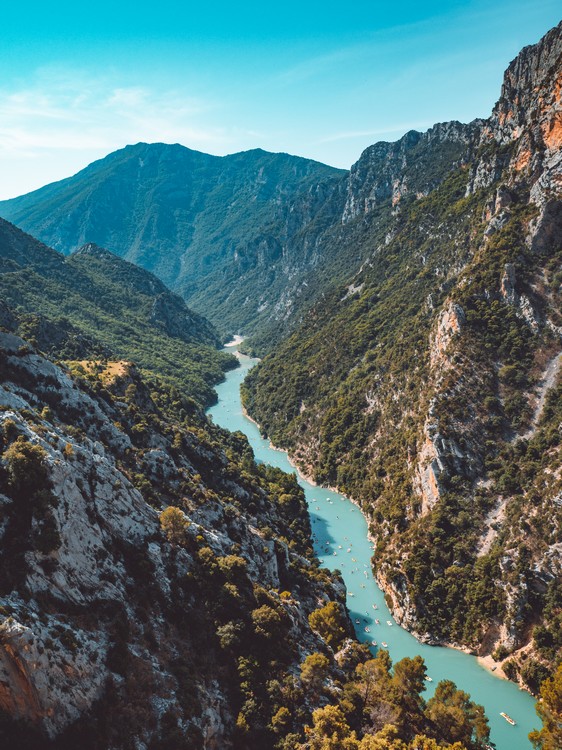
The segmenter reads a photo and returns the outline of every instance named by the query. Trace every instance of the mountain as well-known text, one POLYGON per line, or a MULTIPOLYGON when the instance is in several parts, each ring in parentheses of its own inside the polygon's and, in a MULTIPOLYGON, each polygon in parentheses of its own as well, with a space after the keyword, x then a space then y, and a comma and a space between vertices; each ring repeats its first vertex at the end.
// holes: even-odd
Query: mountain
POLYGON ((275 444, 288 449, 300 467, 319 482, 337 487, 361 503, 377 545, 373 563, 398 619, 425 641, 464 644, 534 691, 562 657, 560 622, 562 615, 560 432, 562 188, 562 23, 535 45, 524 49, 506 71, 500 97, 490 118, 467 124, 440 124, 422 135, 410 133, 395 144, 377 144, 366 150, 350 173, 342 222, 329 236, 329 257, 338 257, 340 272, 333 286, 326 285, 299 327, 249 375, 244 392, 246 406, 275 444))
POLYGON ((216 350, 220 345, 219 335, 209 322, 189 309, 181 297, 171 292, 153 275, 92 244, 86 245, 68 259, 7 222, 0 220, 0 298, 20 319, 20 333, 38 344, 43 351, 62 359, 79 358, 94 351, 93 341, 97 342, 96 352, 102 357, 107 349, 115 356, 132 360, 139 366, 160 374, 185 391, 201 405, 210 403, 215 399, 213 385, 222 379, 224 371, 236 364, 234 358, 216 350))
POLYGON ((76 175, 10 201, 0 202, 0 214, 62 253, 69 254, 85 243, 93 242, 150 271, 183 296, 223 332, 257 330, 260 321, 269 319, 287 286, 292 296, 299 293, 297 270, 317 264, 317 250, 299 241, 303 227, 313 224, 317 232, 333 222, 333 217, 343 209, 345 172, 307 159, 255 150, 222 157, 211 156, 177 145, 139 143, 122 149, 87 167, 76 175))
POLYGON ((433 699, 423 700, 425 667, 420 657, 392 664, 385 650, 376 657, 354 638, 340 575, 321 568, 313 550, 310 521, 297 477, 256 462, 243 434, 231 434, 210 423, 195 405, 201 378, 214 378, 213 331, 150 274, 90 244, 68 260, 8 224, 0 224, 3 271, 0 329, 0 746, 28 750, 58 750, 144 747, 150 750, 260 750, 265 747, 306 749, 338 734, 350 750, 368 750, 374 742, 398 750, 428 746, 441 750, 458 740, 459 750, 483 750, 489 735, 484 710, 450 682, 440 683, 433 699), (143 369, 112 351, 112 345, 143 358, 143 369), (66 359, 56 363, 44 353, 47 349, 66 359), (17 332, 33 333, 35 342, 17 336, 17 332), (169 357, 172 376, 160 360, 169 357), (69 319, 48 316, 62 311, 69 319))

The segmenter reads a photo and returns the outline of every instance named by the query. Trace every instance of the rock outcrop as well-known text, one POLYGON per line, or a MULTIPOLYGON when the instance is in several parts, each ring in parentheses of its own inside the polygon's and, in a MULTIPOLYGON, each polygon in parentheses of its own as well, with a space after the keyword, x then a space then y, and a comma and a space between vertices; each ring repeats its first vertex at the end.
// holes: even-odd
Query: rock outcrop
POLYGON ((351 494, 371 516, 371 532, 376 539, 375 570, 402 621, 424 640, 455 642, 486 653, 501 645, 514 653, 511 674, 536 691, 533 675, 543 674, 562 655, 562 641, 555 633, 560 612, 559 571, 554 561, 559 540, 560 440, 559 380, 554 373, 562 348, 560 262, 562 199, 562 146, 559 135, 562 106, 562 23, 535 45, 524 49, 506 71, 501 97, 489 118, 465 125, 443 123, 424 134, 409 133, 396 143, 370 146, 350 172, 346 207, 337 241, 340 266, 349 257, 350 272, 305 318, 302 326, 252 373, 246 395, 247 407, 275 442, 303 458, 316 479, 351 494), (539 638, 532 641, 532 626, 539 623, 539 638))
POLYGON ((308 624, 307 616, 323 601, 342 601, 342 587, 306 575, 311 566, 310 527, 296 483, 287 477, 260 478, 246 443, 204 423, 187 426, 161 410, 134 366, 128 363, 74 362, 74 373, 49 361, 16 335, 0 332, 0 434, 3 448, 0 473, 0 711, 43 732, 43 747, 58 747, 65 737, 82 737, 81 744, 106 736, 110 747, 126 747, 133 739, 138 748, 165 737, 171 725, 190 747, 226 748, 231 745, 236 720, 237 682, 230 672, 227 643, 246 642, 237 655, 261 661, 264 675, 275 676, 261 650, 265 647, 295 673, 306 654, 326 647, 308 624), (175 528, 164 525, 162 511, 175 506, 175 528), (251 630, 253 610, 255 627, 266 617, 271 633, 251 630), (274 492, 275 481, 284 482, 283 506, 274 492), (245 453, 245 480, 233 456, 245 453), (95 736, 86 738, 93 721, 95 736))

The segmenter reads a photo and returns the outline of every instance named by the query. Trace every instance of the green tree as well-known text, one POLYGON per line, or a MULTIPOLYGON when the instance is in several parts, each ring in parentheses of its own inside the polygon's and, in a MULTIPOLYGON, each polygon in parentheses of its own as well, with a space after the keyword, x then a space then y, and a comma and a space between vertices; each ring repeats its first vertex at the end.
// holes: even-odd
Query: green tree
POLYGON ((162 531, 170 543, 175 546, 180 546, 185 543, 187 536, 186 532, 190 525, 190 523, 181 510, 174 506, 170 506, 160 513, 160 523, 162 531))
POLYGON ((562 665, 559 665, 553 677, 544 681, 540 690, 540 699, 536 706, 536 712, 544 724, 540 731, 535 730, 528 735, 535 748, 539 750, 560 750, 562 746, 562 665))
POLYGON ((283 623, 280 615, 278 611, 267 605, 264 605, 252 611, 251 615, 255 633, 268 640, 283 636, 283 623))
POLYGON ((434 696, 428 701, 425 714, 435 725, 440 736, 450 742, 459 742, 466 746, 469 750, 483 748, 488 744, 489 734, 489 728, 483 707, 473 702, 467 693, 458 689, 452 681, 445 680, 438 683, 434 696))
POLYGON ((9 480, 12 487, 19 496, 29 496, 48 485, 48 476, 46 462, 47 453, 41 446, 32 444, 25 437, 20 435, 7 449, 4 454, 9 480))
POLYGON ((359 746, 356 733, 351 730, 340 707, 333 705, 328 705, 314 711, 312 715, 313 727, 305 727, 308 743, 298 746, 303 750, 358 750, 359 746))
POLYGON ((332 601, 323 607, 312 612, 308 618, 311 628, 315 631, 333 648, 339 647, 347 634, 344 617, 341 606, 337 603, 332 601))
POLYGON ((287 707, 283 706, 272 716, 271 722, 271 726, 274 732, 278 734, 284 734, 291 725, 291 713, 287 707))
POLYGON ((301 678, 303 685, 314 693, 319 693, 328 674, 329 666, 329 661, 327 657, 320 653, 316 652, 307 656, 301 666, 301 678))

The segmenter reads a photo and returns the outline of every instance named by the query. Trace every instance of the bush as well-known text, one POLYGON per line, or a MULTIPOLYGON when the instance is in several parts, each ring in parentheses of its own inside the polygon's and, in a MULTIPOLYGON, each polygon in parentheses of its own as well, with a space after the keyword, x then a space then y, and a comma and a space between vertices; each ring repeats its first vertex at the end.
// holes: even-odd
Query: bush
POLYGON ((12 487, 18 495, 30 495, 46 486, 48 482, 48 474, 46 464, 47 453, 41 446, 30 443, 24 436, 19 436, 7 449, 3 455, 6 462, 9 480, 12 487))
POLYGON ((160 513, 160 523, 162 531, 170 543, 175 546, 180 546, 186 543, 187 533, 190 523, 181 510, 174 506, 170 506, 160 513))

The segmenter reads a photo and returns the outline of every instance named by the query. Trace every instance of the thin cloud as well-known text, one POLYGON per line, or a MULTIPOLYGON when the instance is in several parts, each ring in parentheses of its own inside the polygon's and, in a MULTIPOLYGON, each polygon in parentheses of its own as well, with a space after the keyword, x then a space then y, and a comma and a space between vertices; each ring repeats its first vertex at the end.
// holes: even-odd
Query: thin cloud
POLYGON ((124 144, 140 140, 153 141, 169 140, 196 143, 201 146, 227 144, 228 139, 224 129, 207 127, 197 119, 206 112, 217 107, 216 103, 197 99, 177 90, 156 91, 144 86, 123 86, 106 79, 88 78, 81 74, 65 76, 58 72, 51 74, 41 71, 32 84, 15 91, 0 90, 0 153, 5 156, 22 156, 28 158, 44 150, 70 151, 84 149, 111 150, 124 144))

